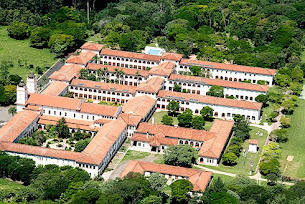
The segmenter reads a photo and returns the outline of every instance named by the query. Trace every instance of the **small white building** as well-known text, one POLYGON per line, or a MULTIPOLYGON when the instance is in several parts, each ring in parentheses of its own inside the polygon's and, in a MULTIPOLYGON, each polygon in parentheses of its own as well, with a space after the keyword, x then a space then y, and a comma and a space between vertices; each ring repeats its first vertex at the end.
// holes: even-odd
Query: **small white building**
POLYGON ((248 140, 249 146, 248 151, 250 152, 257 153, 258 151, 258 145, 259 141, 255 139, 250 139, 248 140))

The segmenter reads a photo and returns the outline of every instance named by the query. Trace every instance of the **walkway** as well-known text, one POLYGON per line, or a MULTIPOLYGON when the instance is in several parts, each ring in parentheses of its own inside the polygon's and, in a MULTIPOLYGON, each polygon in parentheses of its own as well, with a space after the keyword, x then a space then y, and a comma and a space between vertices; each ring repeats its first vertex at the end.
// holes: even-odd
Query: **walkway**
MULTIPOLYGON (((238 175, 236 174, 230 173, 217 170, 212 169, 198 165, 193 165, 196 167, 202 169, 206 171, 209 171, 213 173, 224 175, 232 177, 236 177, 238 175)), ((261 178, 261 175, 258 171, 258 173, 252 176, 248 176, 248 178, 255 180, 257 180, 258 183, 260 183, 260 181, 264 181, 267 182, 267 179, 261 178)), ((276 183, 278 183, 291 186, 295 184, 293 183, 279 181, 276 183)))

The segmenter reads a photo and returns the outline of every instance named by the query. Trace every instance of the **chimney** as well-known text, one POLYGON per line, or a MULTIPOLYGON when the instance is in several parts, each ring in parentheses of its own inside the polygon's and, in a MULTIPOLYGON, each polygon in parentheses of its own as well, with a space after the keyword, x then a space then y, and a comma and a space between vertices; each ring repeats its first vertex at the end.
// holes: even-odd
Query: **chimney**
POLYGON ((149 137, 149 132, 147 130, 146 136, 148 140, 149 137))

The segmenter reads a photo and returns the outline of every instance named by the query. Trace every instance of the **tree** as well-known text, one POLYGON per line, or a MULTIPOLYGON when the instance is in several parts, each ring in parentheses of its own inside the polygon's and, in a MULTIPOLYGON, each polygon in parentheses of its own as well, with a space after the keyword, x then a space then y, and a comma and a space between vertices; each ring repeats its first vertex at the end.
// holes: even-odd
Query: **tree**
POLYGON ((179 111, 180 107, 179 102, 173 100, 169 102, 167 108, 169 112, 173 115, 176 115, 176 112, 179 111))
POLYGON ((273 186, 276 184, 277 180, 277 175, 276 175, 272 173, 271 173, 266 176, 268 183, 268 185, 273 186))
POLYGON ((277 159, 273 158, 272 159, 261 162, 259 167, 261 174, 265 176, 271 173, 272 173, 278 176, 280 175, 280 163, 277 159))
POLYGON ((273 130, 270 134, 270 139, 271 137, 272 141, 280 143, 284 143, 288 141, 288 133, 286 129, 275 129, 277 130, 273 130))
POLYGON ((191 127, 192 123, 192 111, 190 109, 186 109, 184 112, 179 115, 178 116, 178 125, 181 127, 191 127))
POLYGON ((229 204, 234 204, 238 203, 238 200, 234 197, 228 193, 226 192, 217 192, 213 191, 209 194, 208 201, 211 204, 218 204, 222 203, 229 204))
POLYGON ((77 152, 82 152, 87 146, 90 142, 90 140, 86 139, 87 140, 82 140, 78 141, 75 145, 75 147, 74 151, 77 152))
POLYGON ((237 164, 237 159, 238 157, 232 152, 227 152, 229 153, 225 153, 222 158, 222 161, 224 165, 227 165, 232 166, 237 164))
POLYGON ((216 192, 221 192, 225 190, 225 185, 220 177, 218 177, 218 178, 214 180, 212 187, 211 185, 211 190, 215 191, 216 192))
POLYGON ((13 117, 17 112, 17 110, 15 106, 13 106, 8 109, 8 113, 12 115, 13 117))
POLYGON ((293 195, 294 195, 299 198, 301 198, 305 196, 305 181, 300 181, 298 182, 294 185, 290 187, 289 192, 290 193, 293 195))
POLYGON ((162 174, 158 173, 154 173, 152 174, 148 177, 148 181, 150 182, 152 189, 156 191, 161 191, 159 192, 163 191, 167 182, 167 180, 162 174))
POLYGON ((192 127, 195 129, 204 129, 205 122, 202 116, 194 116, 192 120, 192 127))
POLYGON ((291 79, 288 75, 278 74, 275 76, 275 81, 279 86, 283 87, 287 87, 292 81, 291 79))
POLYGON ((291 125, 291 119, 284 116, 282 116, 280 120, 281 126, 284 128, 289 128, 291 125))
POLYGON ((245 119, 244 118, 243 116, 240 121, 234 125, 236 126, 233 127, 235 134, 235 136, 241 138, 243 141, 250 138, 250 131, 251 129, 249 125, 249 121, 245 119))
POLYGON ((37 27, 31 32, 30 39, 31 46, 39 48, 44 48, 48 47, 48 42, 51 35, 51 30, 48 28, 41 27, 37 27))
POLYGON ((51 34, 48 44, 50 51, 54 53, 58 56, 62 56, 68 53, 74 46, 75 45, 74 38, 72 35, 58 34, 53 34, 52 36, 51 34))
POLYGON ((71 200, 70 201, 71 203, 80 204, 91 204, 96 203, 100 196, 100 191, 97 189, 85 189, 84 191, 80 191, 73 195, 71 200))
POLYGON ((124 204, 124 200, 123 199, 119 194, 115 193, 107 193, 109 192, 101 194, 100 198, 97 200, 96 204, 124 204))
POLYGON ((266 105, 268 101, 268 95, 263 94, 259 94, 261 95, 258 95, 255 99, 256 102, 263 103, 263 106, 267 106, 266 105))
POLYGON ((291 99, 287 99, 283 101, 281 105, 283 107, 283 111, 287 113, 288 114, 292 114, 292 113, 294 110, 295 104, 293 100, 291 99))
POLYGON ((28 29, 29 25, 27 23, 21 22, 13 22, 8 26, 7 30, 9 34, 9 36, 15 39, 20 40, 25 39, 29 37, 29 33, 28 29))
POLYGON ((289 89, 294 93, 292 94, 299 95, 300 95, 303 87, 301 86, 303 85, 297 82, 292 82, 290 85, 289 89))
POLYGON ((215 86, 212 86, 206 94, 212 96, 219 97, 223 98, 224 96, 224 88, 219 86, 213 85, 215 86))
POLYGON ((141 201, 141 204, 162 204, 162 197, 153 195, 151 195, 145 198, 141 201))
POLYGON ((168 125, 172 125, 173 121, 173 117, 172 117, 168 115, 164 115, 162 118, 161 122, 163 123, 161 124, 168 125))
POLYGON ((181 179, 183 180, 178 180, 172 183, 170 186, 172 193, 172 197, 175 204, 175 202, 180 203, 185 202, 187 199, 187 193, 191 191, 193 188, 193 186, 191 182, 187 180, 181 179))
POLYGON ((190 68, 190 72, 191 71, 193 76, 200 76, 201 74, 201 70, 202 68, 198 66, 191 66, 190 68))
POLYGON ((66 121, 64 117, 62 117, 57 123, 55 127, 58 134, 58 137, 61 138, 68 138, 70 135, 69 129, 67 125, 66 124, 65 125, 66 121))
POLYGON ((174 84, 173 91, 177 92, 181 92, 181 86, 177 84, 174 84))
POLYGON ((214 112, 213 108, 212 108, 209 106, 205 106, 201 109, 200 113, 204 119, 205 120, 207 121, 211 121, 213 118, 213 110, 214 112))
POLYGON ((192 147, 188 145, 177 145, 175 146, 171 146, 169 147, 165 150, 164 159, 165 164, 177 166, 186 167, 190 167, 196 162, 197 158, 197 154, 196 150, 192 147))

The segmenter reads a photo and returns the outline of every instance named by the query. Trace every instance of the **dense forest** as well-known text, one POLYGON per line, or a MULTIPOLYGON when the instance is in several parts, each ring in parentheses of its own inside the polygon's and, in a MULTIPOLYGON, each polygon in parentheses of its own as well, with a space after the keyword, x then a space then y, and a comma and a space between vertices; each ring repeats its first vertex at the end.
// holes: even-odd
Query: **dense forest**
MULTIPOLYGON (((30 37, 33 47, 50 47, 51 51, 61 56, 76 48, 89 36, 99 33, 101 37, 99 41, 114 49, 119 49, 133 51, 139 51, 149 44, 157 44, 167 50, 182 53, 186 57, 196 54, 198 59, 219 62, 227 62, 245 65, 271 68, 292 67, 298 66, 305 69, 300 57, 305 45, 304 33, 305 29, 305 3, 301 0, 278 1, 274 0, 248 0, 244 1, 222 0, 211 1, 203 0, 127 0, 107 2, 74 0, 70 1, 60 0, 34 0, 12 1, 5 0, 0 2, 0 24, 12 26, 12 30, 21 27, 28 32, 21 38, 30 37)), ((10 36, 17 38, 20 33, 15 34, 11 31, 10 36)))

